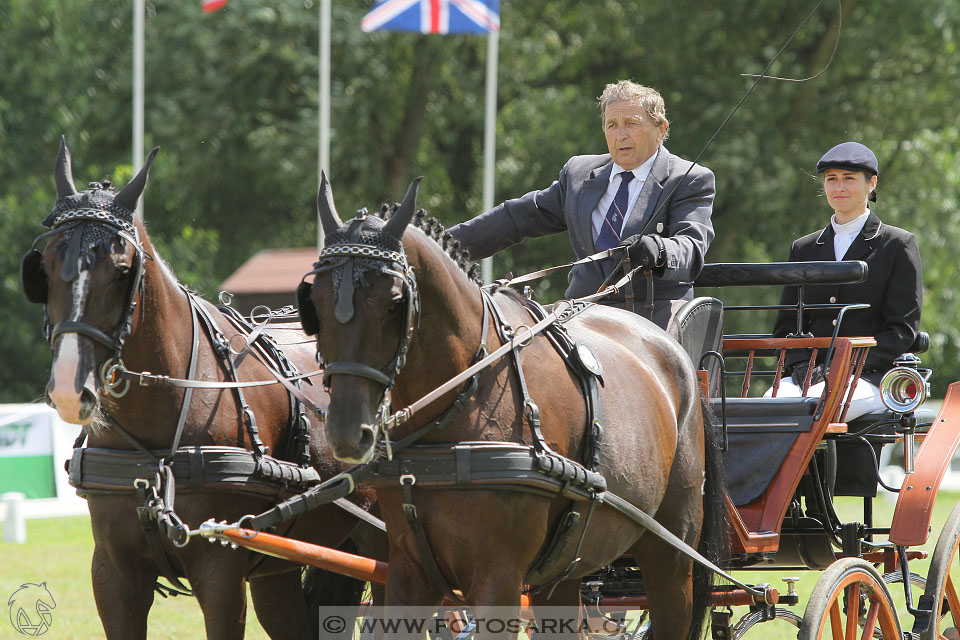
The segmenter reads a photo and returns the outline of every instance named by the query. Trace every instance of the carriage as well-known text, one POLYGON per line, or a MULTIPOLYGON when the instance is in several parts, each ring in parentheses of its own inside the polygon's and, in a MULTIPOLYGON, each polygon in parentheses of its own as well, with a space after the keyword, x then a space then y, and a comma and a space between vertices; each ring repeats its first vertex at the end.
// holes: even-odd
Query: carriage
MULTIPOLYGON (((724 335, 723 313, 785 309, 778 305, 726 306, 715 297, 699 297, 683 306, 668 329, 694 363, 700 387, 721 430, 726 484, 724 507, 730 530, 715 566, 734 583, 713 588, 710 594, 712 638, 742 638, 758 624, 776 621, 799 628, 799 638, 957 638, 953 613, 960 605, 950 573, 960 544, 960 504, 953 510, 937 540, 926 577, 910 569, 930 554, 916 548, 928 542, 933 507, 940 483, 960 442, 960 394, 955 383, 949 389, 938 413, 923 407, 932 371, 922 368, 918 354, 928 350, 929 338, 923 332, 880 383, 886 410, 846 419, 873 338, 834 336, 827 338, 804 336, 777 338, 762 334, 724 335), (812 366, 819 352, 826 353, 825 389, 819 397, 784 398, 776 396, 788 351, 805 350, 812 366), (879 462, 883 446, 901 446, 906 474, 902 488, 888 486, 880 476, 879 462), (879 488, 899 495, 890 525, 874 523, 873 506, 879 488), (800 601, 795 589, 799 569, 821 572, 805 611, 793 611, 800 601), (736 571, 748 569, 783 573, 784 588, 736 581, 736 571), (862 499, 862 518, 848 521, 836 514, 834 496, 854 496, 862 499), (900 619, 892 593, 900 589, 910 619, 900 619)), ((697 288, 743 286, 798 287, 798 302, 786 309, 799 315, 811 307, 837 314, 839 326, 846 312, 855 312, 860 305, 805 305, 803 286, 862 282, 867 275, 864 262, 829 263, 707 264, 696 283, 697 288)), ((582 604, 600 620, 588 628, 603 629, 602 637, 643 637, 642 615, 631 629, 623 612, 646 609, 648 601, 639 571, 632 560, 623 558, 580 580, 582 604), (610 632, 611 619, 618 623, 617 632, 610 632)), ((326 568, 379 582, 386 578, 386 564, 292 546, 284 540, 209 523, 205 533, 326 568)), ((811 384, 811 371, 803 382, 805 391, 811 384)))
MULTIPOLYGON (((703 391, 721 425, 727 482, 726 510, 731 527, 720 566, 730 572, 748 569, 792 574, 783 578, 785 591, 766 584, 722 587, 712 591, 711 638, 741 638, 759 624, 777 621, 797 627, 801 638, 954 638, 957 622, 951 617, 960 605, 951 575, 960 542, 960 505, 954 508, 938 537, 926 577, 910 570, 910 563, 927 558, 929 553, 915 548, 928 542, 933 506, 941 481, 960 440, 960 393, 952 384, 937 414, 924 407, 931 371, 918 366, 930 339, 923 333, 882 382, 886 410, 846 420, 855 384, 873 339, 860 337, 807 337, 773 338, 768 335, 723 335, 723 313, 778 309, 769 305, 726 307, 717 298, 700 296, 683 307, 670 329, 696 364, 703 391), (805 349, 813 361, 820 350, 829 352, 826 390, 821 397, 785 398, 756 396, 756 388, 778 387, 788 349, 805 349), (879 474, 880 453, 883 446, 902 446, 906 474, 902 488, 887 486, 879 474), (899 495, 892 520, 887 526, 874 522, 873 507, 879 488, 899 495), (804 569, 821 572, 805 610, 797 612, 796 572, 804 569), (862 520, 842 521, 834 508, 834 496, 862 497, 862 520), (912 620, 899 619, 893 592, 900 589, 912 620)), ((602 637, 642 637, 643 621, 624 617, 626 611, 643 611, 647 602, 640 573, 626 557, 581 581, 584 609, 603 620, 592 624, 602 637)), ((707 264, 697 282, 697 287, 790 286, 860 282, 866 275, 862 262, 765 264, 707 264)), ((202 534, 376 582, 386 581, 387 564, 269 535, 208 523, 202 534)), ((841 317, 850 307, 831 305, 841 317)), ((762 637, 764 626, 747 637, 762 637)))
MULTIPOLYGON (((930 373, 915 355, 906 353, 882 383, 887 412, 846 420, 872 338, 839 336, 843 316, 857 306, 805 305, 801 294, 794 309, 836 309, 838 330, 831 338, 724 335, 724 313, 770 309, 762 306, 725 307, 718 298, 698 297, 681 309, 668 329, 672 338, 626 314, 620 316, 655 360, 617 359, 622 348, 590 329, 608 319, 591 315, 589 300, 544 307, 509 291, 509 281, 480 289, 438 224, 415 212, 415 184, 397 209, 340 222, 326 182, 318 202, 329 240, 312 275, 297 291, 303 328, 324 343, 324 378, 331 399, 327 414, 327 443, 356 464, 321 481, 295 465, 271 464, 244 416, 250 442, 262 449, 248 467, 280 481, 274 496, 297 494, 259 514, 197 523, 195 513, 181 521, 173 511, 173 479, 205 492, 203 467, 220 465, 228 452, 177 448, 181 426, 159 476, 123 491, 148 497, 141 517, 159 522, 178 548, 197 536, 380 583, 439 596, 456 608, 483 592, 486 604, 552 605, 555 591, 582 604, 601 635, 641 637, 644 629, 623 612, 660 609, 660 614, 692 617, 690 585, 696 570, 729 582, 702 591, 714 638, 742 638, 760 623, 792 624, 803 638, 957 638, 953 614, 960 604, 950 573, 960 542, 960 506, 953 511, 938 539, 925 577, 910 569, 925 553, 938 486, 960 441, 960 389, 951 384, 937 416, 923 410, 930 373), (661 471, 663 484, 680 474, 684 486, 628 501, 619 495, 636 466, 658 460, 622 446, 634 433, 610 427, 636 419, 612 393, 602 370, 612 364, 646 375, 653 369, 672 372, 648 383, 664 393, 646 398, 646 412, 659 415, 668 399, 687 413, 673 435, 692 439, 691 453, 667 451, 678 463, 661 471), (281 523, 336 501, 353 516, 378 521, 343 502, 359 485, 376 486, 388 534, 402 527, 405 536, 390 564, 289 537, 281 523), (449 541, 437 538, 432 514, 450 515, 465 540, 505 535, 501 522, 472 522, 467 516, 503 492, 500 505, 505 522, 515 512, 552 524, 539 538, 493 549, 498 555, 534 558, 530 565, 508 568, 517 588, 491 564, 469 588, 447 581, 462 561, 473 571, 477 560, 445 558, 449 541), (819 397, 777 398, 787 352, 827 353, 824 390, 819 397), (517 403, 502 396, 477 414, 520 440, 454 437, 479 396, 505 390, 504 379, 517 403), (460 289, 445 299, 476 306, 469 313, 483 322, 445 321, 445 330, 469 336, 457 346, 425 315, 451 281, 460 289), (901 488, 883 486, 877 463, 883 446, 902 446, 906 476, 901 488), (532 353, 534 363, 561 353, 566 373, 545 382, 524 374, 520 353, 532 353), (343 345, 368 345, 369 330, 379 326, 394 332, 373 366, 343 345), (792 574, 804 568, 821 572, 803 615, 786 608, 799 604, 792 574), (875 524, 872 506, 879 485, 900 494, 890 526, 875 524), (744 568, 787 572, 785 593, 767 583, 747 584, 736 577, 744 568), (861 496, 862 521, 843 521, 834 510, 833 496, 861 496), (704 548, 699 522, 728 522, 728 535, 720 547, 704 548), (325 335, 316 313, 328 311, 338 331, 356 317, 359 335, 325 335), (445 383, 435 388, 401 373, 425 364, 445 383), (588 433, 563 442, 553 425, 567 416, 588 433), (451 348, 442 361, 421 359, 428 337, 451 348), (911 625, 905 634, 890 592, 902 588, 911 625), (683 581, 654 584, 665 562, 680 565, 683 581), (711 465, 726 472, 726 491, 720 493, 711 465), (597 471, 624 456, 630 460, 612 474, 597 471), (599 529, 617 553, 591 542, 599 529), (562 393, 548 403, 534 401, 555 386, 562 393), (362 428, 330 430, 346 416, 362 428), (360 290, 380 305, 353 303, 360 290), (536 584, 525 594, 518 577, 536 584), (389 416, 386 390, 397 404, 389 416), (419 570, 425 587, 411 579, 419 570), (496 373, 477 383, 481 371, 496 373)), ((706 265, 696 286, 798 286, 863 281, 866 267, 860 262, 706 265)), ((191 382, 127 369, 119 362, 100 371, 100 385, 119 399, 128 385, 189 388, 191 382)), ((28 297, 47 304, 37 285, 53 256, 32 252, 23 266, 28 297)), ((54 327, 115 347, 117 339, 72 319, 54 327)), ((134 300, 144 295, 138 278, 118 300, 117 318, 135 321, 134 300)), ((68 222, 128 228, 98 211, 68 211, 68 222)), ((261 325, 237 343, 221 335, 221 350, 239 357, 251 352, 261 325)), ((317 416, 326 404, 310 400, 299 385, 288 390, 317 416)), ((135 228, 113 250, 132 255, 139 244, 135 228)), ((224 391, 264 382, 196 383, 224 391)), ((151 464, 132 455, 122 461, 137 474, 151 464)), ((83 448, 71 472, 84 483, 83 448)), ((98 472, 109 478, 109 459, 96 459, 98 472)), ((278 374, 286 388, 305 376, 278 374)), ((928 341, 922 334, 912 352, 923 353, 928 341)))

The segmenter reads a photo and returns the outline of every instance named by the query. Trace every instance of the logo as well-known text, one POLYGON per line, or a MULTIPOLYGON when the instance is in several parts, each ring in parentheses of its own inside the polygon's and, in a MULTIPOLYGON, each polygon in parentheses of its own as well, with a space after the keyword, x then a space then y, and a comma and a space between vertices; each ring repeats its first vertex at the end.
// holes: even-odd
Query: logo
POLYGON ((26 583, 11 595, 8 601, 9 615, 12 626, 21 634, 34 637, 45 634, 49 629, 52 622, 51 610, 56 607, 55 601, 45 582, 40 584, 26 583))

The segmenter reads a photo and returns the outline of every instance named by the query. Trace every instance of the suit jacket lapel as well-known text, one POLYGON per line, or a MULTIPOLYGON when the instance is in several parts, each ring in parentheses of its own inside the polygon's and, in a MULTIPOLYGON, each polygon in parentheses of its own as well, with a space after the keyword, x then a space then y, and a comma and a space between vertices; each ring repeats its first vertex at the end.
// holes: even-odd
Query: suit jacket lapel
POLYGON ((871 212, 861 231, 856 237, 844 256, 843 260, 857 260, 862 258, 869 254, 873 248, 873 242, 879 233, 881 225, 879 218, 871 212))
POLYGON ((609 180, 613 165, 612 160, 606 164, 592 171, 588 179, 583 182, 578 201, 578 227, 577 231, 583 239, 583 246, 590 249, 589 253, 593 252, 594 243, 592 223, 592 214, 603 195, 609 185, 609 180))
POLYGON ((835 233, 831 224, 827 224, 829 225, 821 231, 815 243, 815 260, 828 261, 835 261, 835 250, 834 243, 835 233))
MULTIPOLYGON (((668 152, 661 146, 657 152, 657 156, 646 179, 621 236, 626 237, 640 233, 647 221, 653 214, 658 204, 663 191, 663 184, 668 176, 668 152)), ((651 228, 650 232, 656 232, 656 228, 651 228)))

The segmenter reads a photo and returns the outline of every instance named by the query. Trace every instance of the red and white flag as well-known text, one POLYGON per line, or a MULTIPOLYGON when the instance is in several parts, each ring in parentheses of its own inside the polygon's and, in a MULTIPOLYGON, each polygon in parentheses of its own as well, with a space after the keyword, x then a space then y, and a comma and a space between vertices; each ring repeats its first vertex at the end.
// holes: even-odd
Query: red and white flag
POLYGON ((208 13, 216 11, 222 8, 227 4, 228 0, 202 0, 202 8, 204 12, 208 13))

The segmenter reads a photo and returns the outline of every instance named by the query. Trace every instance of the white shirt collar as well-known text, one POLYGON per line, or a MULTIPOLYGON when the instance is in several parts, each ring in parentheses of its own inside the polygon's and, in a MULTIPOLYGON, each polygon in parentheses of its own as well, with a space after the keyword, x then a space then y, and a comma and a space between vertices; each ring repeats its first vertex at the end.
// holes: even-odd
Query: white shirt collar
MULTIPOLYGON (((635 179, 638 183, 642 183, 648 176, 652 168, 652 166, 659 152, 655 152, 650 157, 640 165, 632 170, 635 179)), ((624 169, 615 162, 614 161, 609 180, 612 182, 624 169)))
POLYGON ((867 211, 849 222, 842 224, 838 224, 836 221, 836 214, 831 215, 831 224, 836 235, 837 234, 857 234, 861 232, 869 216, 869 208, 867 211))

